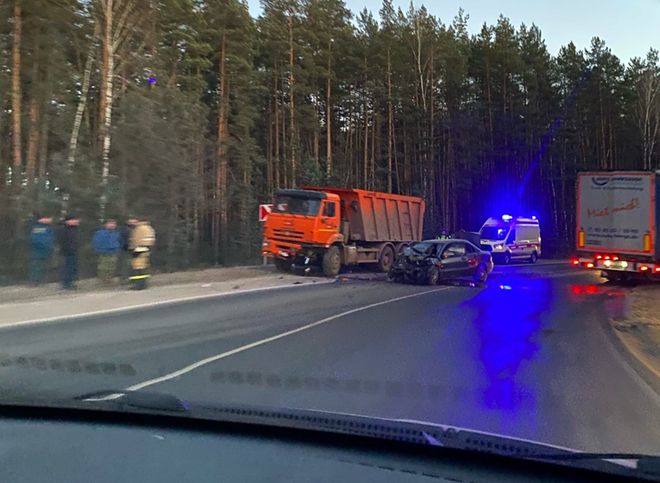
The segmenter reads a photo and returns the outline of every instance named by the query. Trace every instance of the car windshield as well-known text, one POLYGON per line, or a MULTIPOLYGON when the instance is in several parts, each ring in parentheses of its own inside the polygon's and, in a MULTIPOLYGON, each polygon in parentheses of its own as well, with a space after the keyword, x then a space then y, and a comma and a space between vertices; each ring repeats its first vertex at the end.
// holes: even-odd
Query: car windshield
POLYGON ((419 242, 421 243, 416 243, 411 246, 412 249, 414 253, 428 255, 434 253, 434 247, 437 246, 433 243, 427 242, 419 242))
POLYGON ((114 404, 116 410, 141 412, 124 401, 126 391, 169 395, 188 403, 298 409, 445 425, 587 452, 660 454, 660 75, 660 0, 601 1, 277 0, 0 0, 0 402, 114 404))
POLYGON ((318 214, 321 203, 320 199, 305 198, 296 196, 278 195, 275 199, 273 211, 277 213, 283 213, 300 215, 315 216, 318 214))
POLYGON ((495 226, 489 226, 481 228, 481 238, 487 240, 504 240, 508 232, 508 228, 499 227, 495 226))

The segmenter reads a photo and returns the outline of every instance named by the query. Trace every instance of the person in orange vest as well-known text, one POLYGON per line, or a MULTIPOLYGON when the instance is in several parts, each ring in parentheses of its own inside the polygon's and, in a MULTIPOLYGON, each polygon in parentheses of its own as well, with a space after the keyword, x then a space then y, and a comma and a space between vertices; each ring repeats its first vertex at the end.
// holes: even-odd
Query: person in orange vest
POLYGON ((132 289, 141 290, 146 288, 150 275, 149 271, 150 265, 150 252, 155 244, 156 238, 155 231, 146 219, 140 218, 135 225, 131 233, 129 244, 129 248, 132 257, 131 262, 132 271, 129 277, 129 282, 132 289))

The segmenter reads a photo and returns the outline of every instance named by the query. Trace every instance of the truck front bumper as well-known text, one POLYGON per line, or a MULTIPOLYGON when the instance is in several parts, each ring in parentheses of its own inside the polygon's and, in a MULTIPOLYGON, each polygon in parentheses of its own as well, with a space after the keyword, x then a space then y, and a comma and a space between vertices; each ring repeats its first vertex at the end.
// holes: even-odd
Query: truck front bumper
POLYGON ((324 248, 323 246, 300 243, 287 242, 278 240, 274 240, 264 239, 262 246, 262 256, 269 258, 276 258, 289 260, 293 261, 297 258, 309 258, 313 257, 324 248))

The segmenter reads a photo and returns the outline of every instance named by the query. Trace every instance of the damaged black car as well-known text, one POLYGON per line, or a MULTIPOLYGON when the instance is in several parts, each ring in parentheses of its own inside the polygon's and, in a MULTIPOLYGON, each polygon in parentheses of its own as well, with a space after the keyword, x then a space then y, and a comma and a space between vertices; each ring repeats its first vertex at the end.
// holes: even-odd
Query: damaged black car
POLYGON ((418 242, 404 249, 388 273, 388 278, 393 281, 403 283, 426 283, 434 286, 441 280, 459 279, 469 277, 475 282, 480 283, 485 282, 489 274, 493 269, 493 262, 490 254, 481 250, 468 240, 444 239, 418 242))

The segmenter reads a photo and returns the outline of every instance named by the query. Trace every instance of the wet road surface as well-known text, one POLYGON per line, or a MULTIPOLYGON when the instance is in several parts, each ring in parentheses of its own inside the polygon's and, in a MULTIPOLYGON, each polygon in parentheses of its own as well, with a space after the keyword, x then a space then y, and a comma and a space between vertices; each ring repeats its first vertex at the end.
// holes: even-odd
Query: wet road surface
POLYGON ((625 313, 623 299, 596 276, 559 265, 497 267, 484 288, 460 282, 436 287, 391 284, 365 274, 343 277, 335 284, 240 295, 114 315, 0 330, 0 387, 5 398, 54 398, 71 397, 98 390, 128 388, 170 393, 191 401, 220 402, 325 410, 392 418, 422 420, 514 436, 585 450, 660 453, 660 425, 655 417, 660 411, 660 397, 638 377, 612 345, 603 323, 607 317, 625 313))

